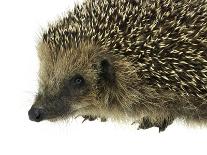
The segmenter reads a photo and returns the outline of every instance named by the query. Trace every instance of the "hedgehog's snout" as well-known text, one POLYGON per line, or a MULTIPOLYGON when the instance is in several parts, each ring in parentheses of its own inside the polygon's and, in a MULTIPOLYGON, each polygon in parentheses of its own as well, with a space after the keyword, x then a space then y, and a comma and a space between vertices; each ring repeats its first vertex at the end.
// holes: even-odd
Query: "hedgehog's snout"
POLYGON ((41 108, 31 107, 31 108, 28 112, 29 119, 32 121, 39 122, 43 120, 45 115, 45 113, 43 109, 41 108))

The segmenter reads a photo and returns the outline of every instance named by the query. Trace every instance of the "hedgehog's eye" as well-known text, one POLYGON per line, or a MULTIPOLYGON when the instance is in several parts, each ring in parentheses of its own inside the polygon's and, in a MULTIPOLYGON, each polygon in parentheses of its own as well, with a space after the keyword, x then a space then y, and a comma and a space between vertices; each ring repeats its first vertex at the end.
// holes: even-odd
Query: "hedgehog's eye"
POLYGON ((80 87, 84 85, 85 83, 85 82, 84 78, 80 75, 76 75, 74 76, 72 82, 73 80, 73 85, 77 87, 80 87))
POLYGON ((73 95, 75 94, 73 93, 76 93, 86 85, 86 83, 84 79, 80 74, 77 74, 68 80, 67 79, 64 81, 64 85, 62 89, 62 93, 64 96, 73 95))
POLYGON ((77 78, 76 77, 75 82, 77 85, 81 84, 83 80, 81 79, 83 78, 77 78))

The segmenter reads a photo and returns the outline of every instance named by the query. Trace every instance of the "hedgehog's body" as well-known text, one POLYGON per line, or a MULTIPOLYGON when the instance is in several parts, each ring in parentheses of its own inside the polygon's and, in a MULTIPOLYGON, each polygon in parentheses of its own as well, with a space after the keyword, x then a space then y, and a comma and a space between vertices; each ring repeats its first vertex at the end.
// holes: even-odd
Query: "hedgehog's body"
POLYGON ((207 123, 207 22, 207 1, 185 0, 104 0, 100 1, 94 0, 88 0, 81 6, 76 6, 73 11, 68 13, 68 16, 60 20, 55 24, 49 27, 49 30, 43 34, 43 40, 39 45, 39 54, 41 62, 40 75, 40 92, 34 106, 41 105, 41 107, 47 107, 47 119, 55 118, 61 115, 91 115, 95 117, 103 117, 123 120, 129 118, 135 121, 143 120, 140 127, 145 128, 153 126, 157 126, 162 130, 176 118, 183 118, 188 121, 194 121, 203 123, 207 123), (65 82, 77 75, 81 76, 84 80, 87 85, 83 90, 72 88, 71 83, 69 90, 65 88, 65 82), (42 101, 48 100, 49 95, 50 103, 42 105, 42 101), (65 95, 65 90, 70 92, 69 95, 65 95), (58 112, 54 112, 54 107, 59 109, 58 112), (59 103, 60 101, 64 103, 61 108, 59 103))

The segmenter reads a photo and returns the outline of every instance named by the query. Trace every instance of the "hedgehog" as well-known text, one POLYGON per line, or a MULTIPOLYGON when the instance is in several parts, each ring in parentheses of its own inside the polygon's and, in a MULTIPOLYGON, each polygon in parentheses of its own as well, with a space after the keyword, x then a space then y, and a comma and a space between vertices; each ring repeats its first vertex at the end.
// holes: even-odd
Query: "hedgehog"
POLYGON ((161 0, 85 0, 82 4, 78 4, 63 17, 54 22, 49 24, 47 29, 43 31, 37 45, 38 56, 40 64, 38 77, 38 92, 28 113, 30 120, 37 122, 44 120, 55 121, 73 118, 80 116, 85 120, 93 121, 99 119, 102 121, 110 120, 115 121, 136 123, 139 129, 147 129, 153 127, 157 127, 160 132, 163 131, 177 119, 183 120, 187 124, 194 124, 199 126, 207 124, 207 0, 161 0))

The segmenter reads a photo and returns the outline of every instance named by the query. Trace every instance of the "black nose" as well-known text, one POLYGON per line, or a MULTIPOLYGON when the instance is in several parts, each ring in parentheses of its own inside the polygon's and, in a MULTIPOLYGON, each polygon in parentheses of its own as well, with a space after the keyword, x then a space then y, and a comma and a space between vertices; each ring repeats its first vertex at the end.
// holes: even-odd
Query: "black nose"
POLYGON ((44 113, 43 109, 33 107, 28 111, 29 119, 32 121, 39 122, 43 120, 44 118, 45 113, 44 113))

